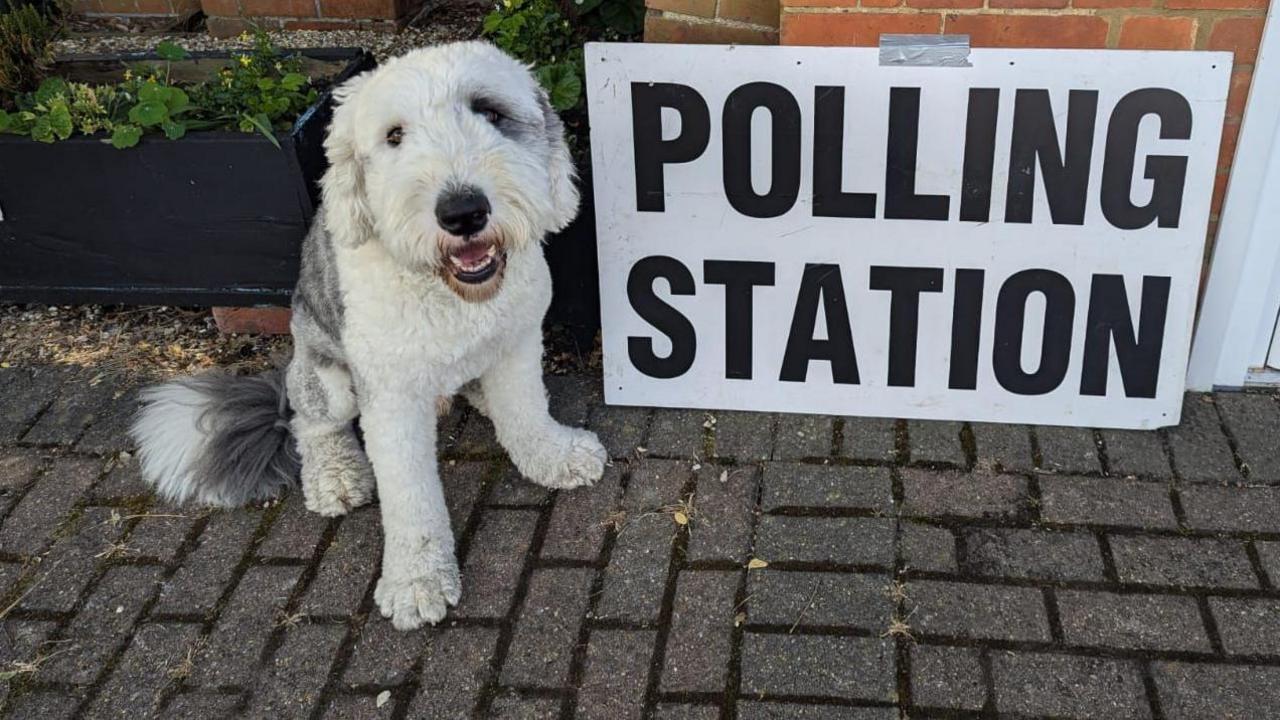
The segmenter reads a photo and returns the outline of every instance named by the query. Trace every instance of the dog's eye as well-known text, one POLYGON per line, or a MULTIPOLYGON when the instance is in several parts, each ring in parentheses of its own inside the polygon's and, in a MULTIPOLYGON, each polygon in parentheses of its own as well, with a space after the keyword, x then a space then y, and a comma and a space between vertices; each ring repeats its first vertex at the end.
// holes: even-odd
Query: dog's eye
POLYGON ((491 124, 496 124, 503 118, 497 111, 490 108, 483 108, 478 111, 482 118, 491 124))
POLYGON ((387 144, 393 147, 397 147, 401 144, 403 137, 403 128, 400 126, 394 126, 387 131, 386 138, 387 144))

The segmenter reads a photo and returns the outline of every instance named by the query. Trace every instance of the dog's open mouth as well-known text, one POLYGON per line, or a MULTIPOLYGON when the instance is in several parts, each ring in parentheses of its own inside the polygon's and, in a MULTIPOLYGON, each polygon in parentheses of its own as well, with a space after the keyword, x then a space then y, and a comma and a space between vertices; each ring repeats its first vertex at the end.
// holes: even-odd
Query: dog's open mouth
POLYGON ((472 285, 483 283, 496 275, 505 261, 505 254, 494 241, 483 239, 470 239, 464 243, 448 248, 447 259, 449 263, 449 270, 454 278, 461 283, 472 285))

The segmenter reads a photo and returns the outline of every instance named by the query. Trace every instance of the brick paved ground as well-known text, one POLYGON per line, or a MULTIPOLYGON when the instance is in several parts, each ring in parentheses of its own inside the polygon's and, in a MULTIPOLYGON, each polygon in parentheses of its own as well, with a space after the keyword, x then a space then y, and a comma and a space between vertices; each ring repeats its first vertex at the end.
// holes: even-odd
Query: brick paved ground
POLYGON ((1183 426, 1159 433, 609 408, 589 377, 552 378, 554 410, 566 422, 586 422, 601 433, 614 459, 603 483, 591 490, 552 494, 516 478, 483 419, 459 410, 446 422, 444 474, 466 582, 463 601, 442 626, 403 635, 372 611, 381 533, 374 508, 332 521, 303 513, 297 494, 272 507, 205 513, 156 505, 141 486, 121 432, 132 405, 128 385, 67 370, 0 370, 0 612, 0 715, 11 718, 107 717, 504 718, 928 718, 933 717, 1264 718, 1280 706, 1280 404, 1265 395, 1188 396, 1183 426))

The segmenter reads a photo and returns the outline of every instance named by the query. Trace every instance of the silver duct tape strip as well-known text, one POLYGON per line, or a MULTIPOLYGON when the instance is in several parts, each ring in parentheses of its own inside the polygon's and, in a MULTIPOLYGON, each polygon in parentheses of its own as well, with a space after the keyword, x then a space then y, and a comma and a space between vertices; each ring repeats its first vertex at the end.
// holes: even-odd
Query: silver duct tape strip
POLYGON ((969 35, 948 35, 884 34, 880 36, 879 53, 879 65, 887 66, 970 67, 969 56, 970 50, 969 35))

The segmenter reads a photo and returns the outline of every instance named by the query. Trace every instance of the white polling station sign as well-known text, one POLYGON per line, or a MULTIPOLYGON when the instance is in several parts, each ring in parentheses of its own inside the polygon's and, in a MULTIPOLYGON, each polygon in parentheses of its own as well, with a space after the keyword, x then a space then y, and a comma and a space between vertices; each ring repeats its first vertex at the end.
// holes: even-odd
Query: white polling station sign
POLYGON ((1229 53, 976 49, 968 67, 881 66, 878 49, 590 44, 586 61, 600 266, 606 401, 616 404, 1139 428, 1166 426, 1178 421, 1232 57, 1229 53))

